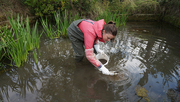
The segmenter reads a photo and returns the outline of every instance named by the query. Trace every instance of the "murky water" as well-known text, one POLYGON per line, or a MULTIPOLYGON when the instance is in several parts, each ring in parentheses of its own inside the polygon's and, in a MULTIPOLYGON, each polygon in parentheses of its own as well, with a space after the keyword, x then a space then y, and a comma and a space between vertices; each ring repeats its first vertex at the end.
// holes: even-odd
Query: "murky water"
POLYGON ((27 62, 20 68, 13 68, 9 71, 0 75, 0 101, 21 102, 124 102, 141 102, 148 101, 155 102, 180 101, 180 34, 180 30, 166 24, 143 22, 130 22, 124 27, 119 29, 118 34, 114 43, 105 43, 107 44, 100 43, 101 47, 110 58, 107 68, 112 71, 119 71, 120 73, 119 77, 102 75, 99 71, 94 68, 94 66, 89 63, 86 58, 80 63, 75 63, 71 44, 69 39, 56 39, 52 40, 46 39, 42 39, 39 51, 41 55, 38 55, 38 63, 36 64, 33 57, 33 54, 30 52, 27 62))

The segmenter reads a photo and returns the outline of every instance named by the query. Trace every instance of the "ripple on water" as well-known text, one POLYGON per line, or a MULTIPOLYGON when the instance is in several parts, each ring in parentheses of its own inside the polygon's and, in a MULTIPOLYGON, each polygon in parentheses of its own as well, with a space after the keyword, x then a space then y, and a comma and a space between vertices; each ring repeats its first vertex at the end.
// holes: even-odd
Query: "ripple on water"
POLYGON ((106 81, 112 84, 117 86, 121 86, 126 84, 130 82, 132 79, 131 75, 128 70, 124 69, 120 69, 116 72, 118 72, 118 74, 113 76, 107 75, 102 75, 101 78, 106 81))

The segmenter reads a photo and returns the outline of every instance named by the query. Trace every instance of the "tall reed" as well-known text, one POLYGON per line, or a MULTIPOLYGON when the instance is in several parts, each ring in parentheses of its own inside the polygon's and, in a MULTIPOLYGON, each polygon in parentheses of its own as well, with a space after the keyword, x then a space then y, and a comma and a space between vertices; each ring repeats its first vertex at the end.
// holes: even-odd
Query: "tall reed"
POLYGON ((32 35, 31 39, 32 37, 33 47, 39 49, 40 39, 41 36, 43 32, 40 34, 39 33, 37 26, 38 27, 37 25, 38 23, 37 20, 33 28, 32 29, 32 35))
POLYGON ((125 25, 128 17, 126 10, 128 9, 123 9, 122 12, 120 19, 119 23, 120 21, 120 25, 125 25))
POLYGON ((20 67, 21 64, 27 60, 28 51, 33 50, 38 44, 40 40, 40 36, 38 36, 37 29, 37 21, 33 28, 33 32, 32 32, 29 24, 29 20, 28 16, 26 19, 26 23, 24 23, 23 18, 24 17, 19 18, 19 16, 17 16, 17 20, 14 20, 12 16, 11 17, 10 19, 8 16, 9 23, 10 21, 11 29, 5 29, 3 30, 3 34, 2 38, 4 39, 3 42, 3 43, 6 47, 6 51, 9 57, 10 56, 15 63, 17 67, 20 67))
POLYGON ((41 19, 41 23, 45 32, 46 36, 50 38, 58 38, 58 36, 56 36, 55 29, 54 31, 52 25, 48 22, 47 17, 46 17, 45 21, 42 17, 41 19))
POLYGON ((0 40, 0 62, 2 60, 6 53, 5 46, 3 42, 4 39, 1 37, 3 36, 1 32, 0 33, 0 37, 1 35, 0 40))
POLYGON ((127 15, 126 9, 123 9, 122 13, 119 15, 119 13, 117 11, 113 13, 109 11, 104 12, 100 15, 95 18, 95 20, 104 19, 106 23, 107 22, 112 21, 116 22, 116 26, 119 27, 126 24, 126 21, 128 16, 127 15))
MULTIPOLYGON (((28 43, 24 42, 23 43, 23 38, 21 37, 19 37, 15 40, 13 35, 10 30, 4 30, 4 35, 3 37, 5 41, 4 42, 6 45, 7 43, 7 49, 6 47, 8 55, 11 56, 12 60, 14 60, 15 63, 17 67, 21 67, 20 66, 22 62, 26 62, 28 51, 26 49, 26 44, 28 43)), ((17 35, 15 36, 19 36, 21 35, 17 35)), ((20 31, 19 34, 21 34, 20 31)))
POLYGON ((54 17, 56 22, 55 24, 56 30, 55 32, 58 37, 60 37, 61 32, 60 29, 60 19, 61 17, 59 9, 58 11, 54 13, 54 17))
POLYGON ((107 11, 105 12, 104 12, 96 18, 96 20, 103 19, 105 20, 105 22, 113 21, 116 22, 116 26, 119 27, 120 25, 120 19, 117 14, 119 14, 117 12, 113 13, 107 11))
POLYGON ((60 12, 56 13, 56 15, 57 15, 61 16, 59 18, 61 19, 56 20, 56 26, 58 24, 59 26, 59 22, 60 20, 60 25, 59 30, 60 28, 61 37, 66 37, 64 38, 68 37, 67 30, 67 29, 72 22, 72 21, 77 20, 81 18, 81 14, 78 13, 76 14, 72 17, 71 13, 70 13, 66 10, 64 10, 61 15, 60 14, 60 12))
POLYGON ((33 50, 34 60, 35 58, 35 63, 37 63, 37 54, 36 50, 33 50))
POLYGON ((62 13, 60 21, 61 31, 61 36, 64 37, 68 37, 67 30, 68 27, 72 21, 73 20, 71 16, 71 13, 67 13, 69 12, 66 10, 63 12, 62 13))

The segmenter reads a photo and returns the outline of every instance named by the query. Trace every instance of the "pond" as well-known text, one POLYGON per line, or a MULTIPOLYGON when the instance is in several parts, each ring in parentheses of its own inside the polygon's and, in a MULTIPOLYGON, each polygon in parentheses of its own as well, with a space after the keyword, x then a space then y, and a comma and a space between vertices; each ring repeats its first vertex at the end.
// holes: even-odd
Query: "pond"
POLYGON ((125 102, 142 102, 147 101, 153 102, 180 101, 180 33, 179 29, 168 24, 156 22, 129 22, 123 27, 119 28, 117 36, 114 43, 108 42, 104 44, 100 42, 100 46, 110 58, 109 62, 106 66, 109 70, 122 72, 121 77, 117 78, 113 76, 108 76, 101 74, 85 57, 81 63, 75 63, 74 59, 73 50, 69 39, 55 39, 51 40, 42 36, 37 61, 38 59, 37 65, 34 60, 33 53, 29 52, 28 60, 19 68, 12 67, 10 70, 0 75, 0 101, 7 102, 77 102, 125 102))

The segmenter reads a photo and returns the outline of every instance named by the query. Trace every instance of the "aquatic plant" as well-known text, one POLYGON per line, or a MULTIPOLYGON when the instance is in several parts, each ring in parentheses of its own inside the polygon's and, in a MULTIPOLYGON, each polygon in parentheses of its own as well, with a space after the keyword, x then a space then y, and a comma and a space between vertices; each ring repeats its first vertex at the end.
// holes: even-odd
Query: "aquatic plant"
POLYGON ((45 35, 50 38, 58 38, 58 36, 56 36, 56 34, 52 27, 50 23, 48 21, 46 16, 46 20, 45 21, 42 17, 41 19, 41 23, 45 32, 45 35))
POLYGON ((61 17, 60 22, 61 36, 66 38, 67 36, 68 38, 67 29, 72 22, 73 21, 81 18, 83 16, 78 13, 73 16, 75 17, 72 17, 71 13, 66 10, 64 12, 63 10, 61 17))
POLYGON ((96 20, 103 19, 105 20, 105 22, 113 21, 116 22, 116 26, 118 27, 122 25, 125 25, 127 17, 128 17, 126 14, 125 9, 124 11, 121 15, 120 17, 118 14, 118 12, 113 13, 111 12, 107 12, 109 11, 105 12, 97 17, 96 20))
POLYGON ((36 50, 33 50, 34 60, 35 58, 35 63, 37 63, 37 54, 36 50))
POLYGON ((66 10, 65 10, 62 12, 58 11, 54 13, 55 24, 53 25, 49 22, 48 22, 47 17, 45 21, 42 17, 41 20, 41 22, 46 35, 48 37, 54 39, 52 38, 57 38, 64 37, 64 38, 68 37, 67 30, 67 29, 73 20, 77 20, 77 19, 81 18, 81 15, 78 13, 73 16, 75 17, 72 17, 71 13, 66 10))
POLYGON ((119 20, 118 18, 116 22, 120 22, 120 25, 125 25, 127 20, 128 16, 126 9, 123 9, 122 13, 119 20))
POLYGON ((60 16, 60 11, 58 11, 54 13, 54 17, 56 22, 55 25, 55 26, 57 30, 55 32, 58 38, 59 37, 60 37, 61 32, 60 29, 60 18, 61 14, 60 16))
POLYGON ((62 11, 62 15, 60 20, 61 32, 61 36, 64 37, 68 37, 67 30, 68 26, 71 24, 72 20, 71 13, 69 13, 66 9, 63 13, 62 11))
POLYGON ((24 62, 26 62, 27 58, 28 51, 34 50, 33 49, 37 46, 38 48, 38 44, 40 41, 40 37, 37 32, 37 21, 34 27, 32 31, 31 31, 29 23, 29 20, 28 15, 25 21, 27 22, 25 23, 24 24, 23 17, 19 18, 19 14, 17 17, 17 21, 16 19, 15 21, 11 15, 11 18, 8 17, 9 23, 10 21, 11 29, 3 29, 2 38, 0 39, 3 39, 3 43, 6 47, 6 52, 10 59, 13 60, 17 67, 21 67, 19 66, 24 62))
POLYGON ((5 47, 5 46, 3 42, 5 40, 2 38, 3 34, 0 30, 0 46, 1 44, 0 49, 0 62, 5 55, 6 54, 5 50, 6 52, 5 47))
MULTIPOLYGON (((3 31, 4 33, 3 39, 5 40, 4 43, 5 44, 7 45, 6 49, 9 56, 11 56, 11 57, 14 61, 17 67, 21 67, 20 66, 22 62, 26 62, 28 51, 26 49, 26 44, 28 43, 24 42, 23 41, 23 37, 17 37, 21 35, 16 35, 17 39, 15 40, 13 35, 10 30, 5 30, 3 31)), ((21 34, 20 31, 19 34, 21 34)))
POLYGON ((34 48, 35 48, 39 49, 40 39, 41 36, 43 32, 40 34, 39 33, 37 26, 38 23, 37 20, 33 28, 32 29, 32 38, 31 36, 33 44, 34 48))

